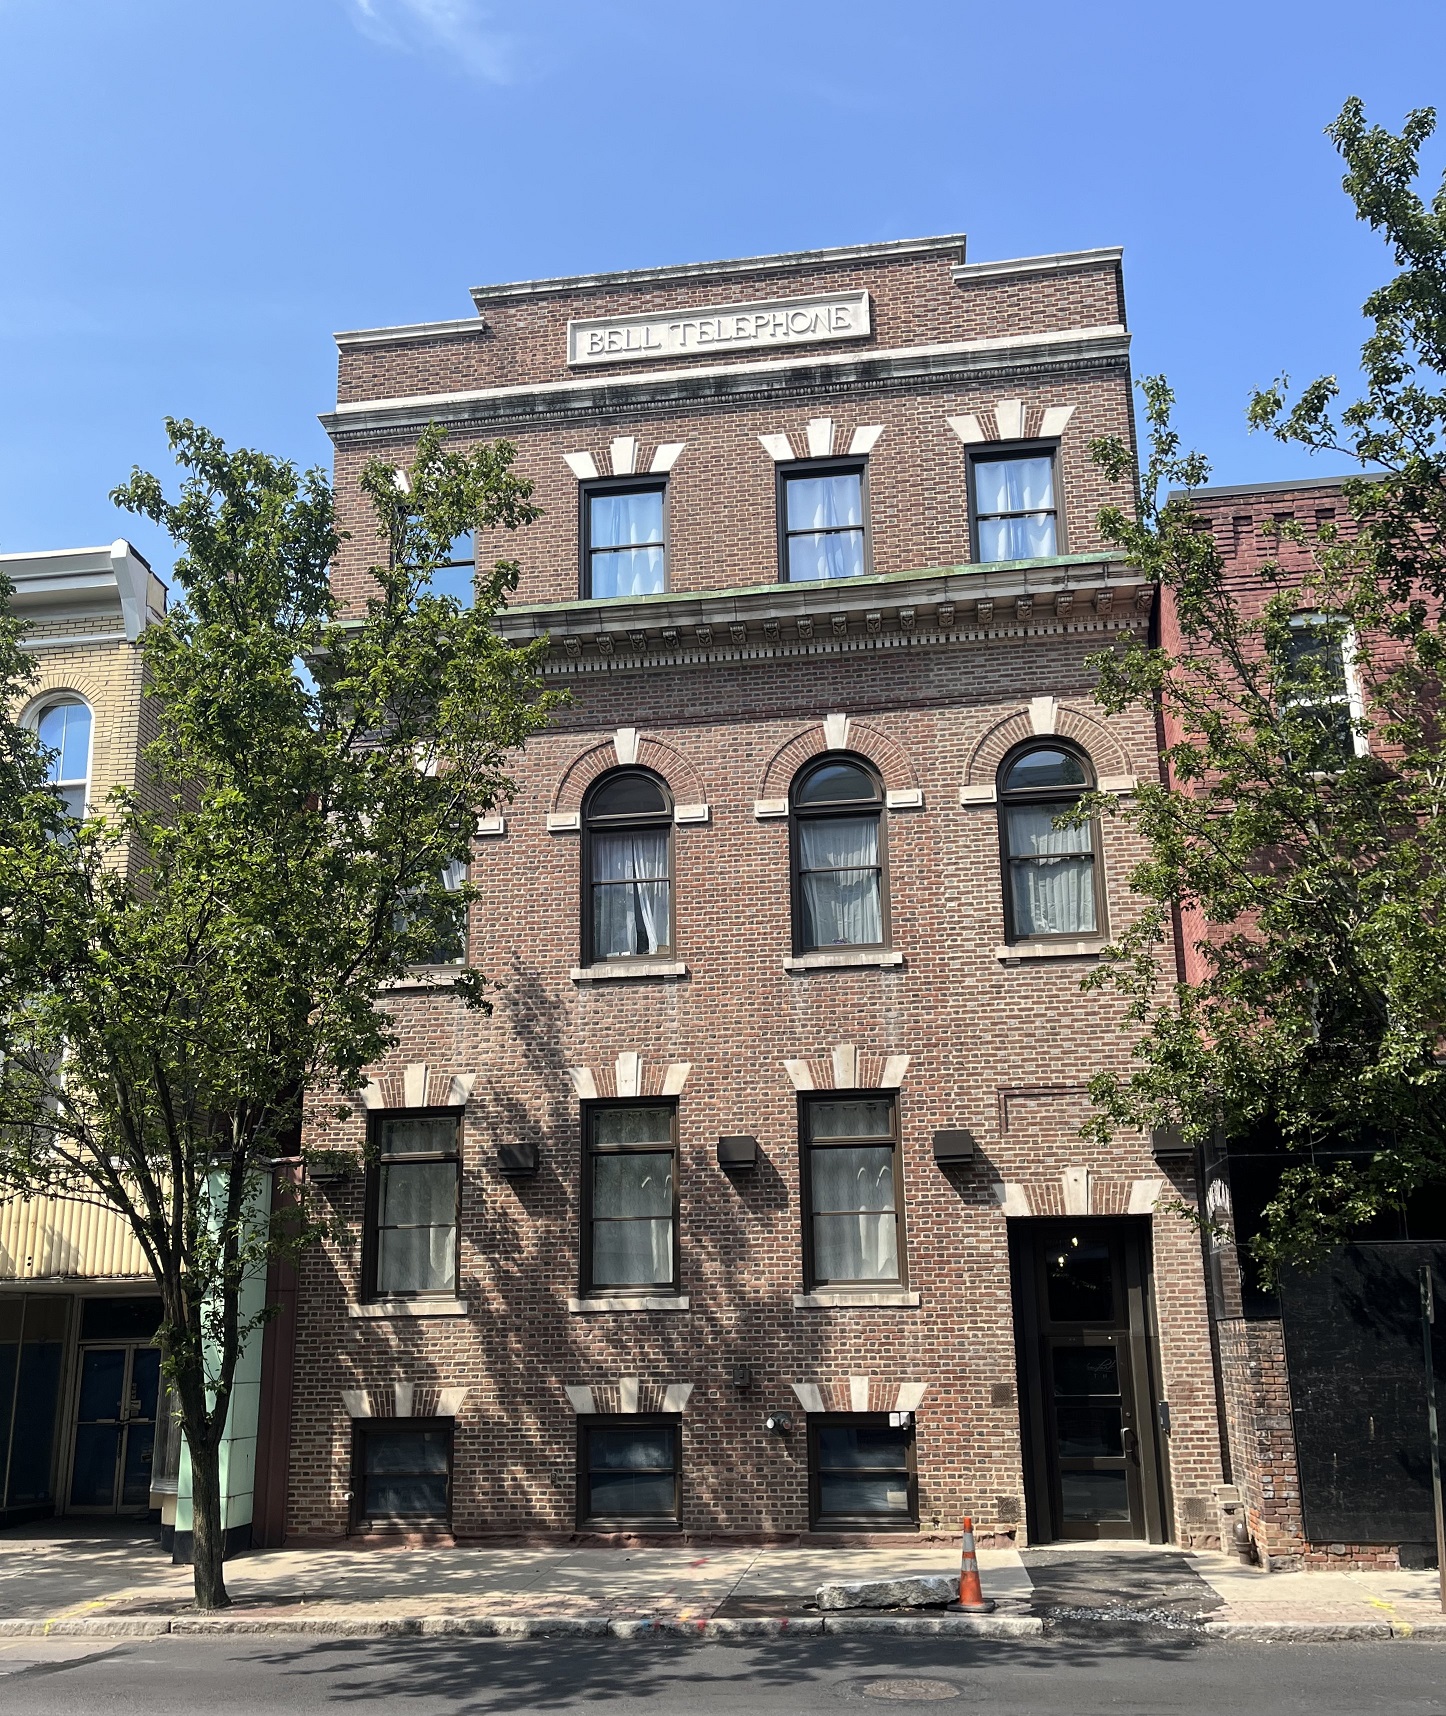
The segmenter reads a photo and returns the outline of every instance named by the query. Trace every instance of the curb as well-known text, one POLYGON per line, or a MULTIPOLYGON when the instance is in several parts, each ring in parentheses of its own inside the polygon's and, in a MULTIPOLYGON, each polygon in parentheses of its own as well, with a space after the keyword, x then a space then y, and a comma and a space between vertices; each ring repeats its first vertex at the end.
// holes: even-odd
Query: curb
MULTIPOLYGON (((834 1636, 950 1636, 1000 1640, 1043 1639, 1048 1636, 1045 1620, 1038 1616, 884 1615, 834 1612, 820 1615, 683 1619, 671 1616, 622 1617, 561 1615, 433 1616, 300 1616, 188 1615, 173 1617, 73 1617, 52 1619, 0 1619, 0 1638, 152 1639, 163 1636, 206 1637, 275 1636, 349 1638, 402 1638, 443 1637, 515 1640, 539 1638, 686 1639, 713 1640, 834 1636)), ((1413 1641, 1446 1643, 1446 1622, 1243 1621, 1208 1622, 1186 1629, 1202 1642, 1262 1644, 1413 1641)), ((1116 1623, 1110 1632, 1115 1639, 1129 1635, 1116 1623)))

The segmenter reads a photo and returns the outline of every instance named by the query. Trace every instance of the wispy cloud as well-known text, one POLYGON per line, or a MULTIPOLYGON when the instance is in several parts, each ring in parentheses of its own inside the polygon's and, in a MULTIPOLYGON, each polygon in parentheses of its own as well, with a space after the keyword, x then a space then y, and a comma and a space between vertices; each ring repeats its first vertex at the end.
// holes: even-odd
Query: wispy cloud
POLYGON ((347 9, 356 27, 368 38, 387 48, 412 53, 441 54, 469 75, 493 84, 507 84, 517 76, 514 35, 493 26, 491 9, 475 0, 347 0, 347 9))

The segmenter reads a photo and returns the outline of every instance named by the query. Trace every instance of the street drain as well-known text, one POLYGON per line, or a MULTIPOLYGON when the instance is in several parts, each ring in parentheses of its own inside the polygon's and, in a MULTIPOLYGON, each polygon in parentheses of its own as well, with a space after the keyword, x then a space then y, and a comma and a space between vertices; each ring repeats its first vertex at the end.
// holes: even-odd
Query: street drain
POLYGON ((858 1689, 862 1695, 879 1700, 901 1702, 939 1701, 959 1697, 959 1689, 947 1681, 918 1678, 889 1678, 863 1683, 858 1689))

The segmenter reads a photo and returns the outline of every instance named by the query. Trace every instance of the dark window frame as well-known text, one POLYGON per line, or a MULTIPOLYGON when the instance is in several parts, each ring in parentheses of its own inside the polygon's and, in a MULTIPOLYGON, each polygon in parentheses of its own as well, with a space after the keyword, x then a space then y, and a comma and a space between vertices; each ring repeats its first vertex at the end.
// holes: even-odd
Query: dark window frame
MULTIPOLYGON (((592 563, 594 551, 591 539, 591 503, 593 498, 616 494, 654 492, 661 493, 663 569, 662 594, 671 589, 671 540, 670 497, 671 485, 668 473, 639 473, 628 477, 587 479, 579 484, 579 597, 584 600, 623 601, 641 599, 628 596, 599 597, 594 595, 592 587, 592 563)), ((608 549, 600 549, 595 552, 606 553, 608 549)))
POLYGON ((892 947, 886 808, 886 792, 879 771, 869 759, 855 752, 829 751, 810 759, 795 774, 789 788, 789 809, 792 947, 794 956, 835 951, 886 952, 892 947), (812 946, 806 942, 803 879, 801 821, 856 818, 864 815, 876 815, 878 828, 878 862, 881 941, 874 943, 849 943, 812 946), (797 791, 816 770, 841 763, 858 767, 875 783, 876 799, 842 802, 836 807, 797 806, 797 791))
POLYGON ((378 1110, 369 1115, 366 1182, 364 1197, 362 1296, 364 1303, 399 1299, 421 1301, 458 1298, 460 1291, 460 1250, 464 1109, 458 1107, 434 1106, 409 1109, 378 1110), (377 1283, 380 1246, 380 1193, 383 1166, 393 1163, 428 1163, 451 1160, 455 1165, 454 1238, 453 1286, 448 1289, 394 1290, 380 1291, 377 1283), (444 1118, 451 1117, 455 1124, 455 1149, 451 1152, 404 1153, 393 1156, 384 1153, 385 1124, 389 1121, 444 1118))
POLYGON ((800 1093, 798 1100, 798 1123, 804 1292, 868 1293, 906 1291, 908 1286, 907 1234, 905 1216, 900 1108, 897 1091, 870 1089, 800 1093), (832 1279, 820 1276, 816 1269, 812 1179, 813 1152, 833 1147, 866 1145, 879 1146, 887 1143, 891 1146, 897 1269, 896 1278, 832 1279), (892 1124, 889 1139, 879 1136, 852 1138, 831 1138, 816 1144, 813 1139, 810 1115, 812 1108, 826 1102, 864 1101, 888 1101, 892 1124))
POLYGON ((580 1415, 577 1420, 575 1517, 578 1528, 662 1532, 681 1530, 682 1476, 681 1414, 602 1414, 580 1415), (591 1512, 591 1469, 588 1456, 588 1433, 594 1430, 623 1430, 628 1429, 668 1430, 672 1436, 674 1505, 672 1515, 626 1515, 596 1514, 591 1512))
MULTIPOLYGON (((1069 552, 1063 489, 1062 465, 1058 438, 982 443, 971 447, 967 462, 967 489, 971 564, 1008 564, 982 560, 980 544, 977 469, 980 464, 1049 456, 1052 466, 1052 485, 1054 494, 1055 548, 1053 556, 1039 557, 1045 559, 1056 558, 1069 552)), ((1026 516, 1022 513, 986 513, 984 519, 1026 516)))
MULTIPOLYGON (((1353 759, 1370 754, 1369 736, 1360 732, 1354 724, 1364 717, 1364 703, 1354 662, 1357 649, 1355 628, 1346 616, 1316 607, 1293 612, 1288 621, 1289 631, 1296 636, 1323 635, 1329 639, 1338 658, 1341 688, 1339 692, 1319 692, 1288 688, 1279 707, 1281 711, 1304 710, 1315 716, 1327 709, 1344 712, 1349 731, 1339 733, 1341 746, 1337 761, 1340 768, 1353 759)), ((1277 664, 1277 677, 1287 681, 1295 661, 1282 661, 1277 664)), ((1324 770, 1322 774, 1334 774, 1337 770, 1324 770)))
POLYGON ((1015 864, 1032 862, 1027 858, 1016 858, 1011 854, 1007 811, 1012 807, 1028 804, 1056 804, 1062 807, 1097 789, 1098 778, 1090 757, 1080 746, 1055 735, 1038 735, 1011 748, 996 770, 997 823, 1000 854, 1005 945, 1028 945, 1108 939, 1108 919, 1100 819, 1094 816, 1089 823, 1092 886, 1096 927, 1092 930, 1021 934, 1015 924, 1013 870, 1015 864), (1086 785, 1073 789, 1050 787, 1005 791, 1004 782, 1014 766, 1032 751, 1062 751, 1078 760, 1086 776, 1086 785))
MULTIPOLYGON (((775 468, 778 581, 803 587, 828 585, 848 580, 791 580, 788 547, 790 536, 816 534, 812 531, 791 532, 788 527, 787 504, 787 485, 793 480, 857 473, 860 478, 861 511, 863 543, 863 571, 857 576, 868 577, 873 575, 871 511, 868 455, 779 463, 775 468)), ((855 527, 839 527, 840 534, 855 527)))
POLYGON ((611 769, 590 784, 583 799, 580 816, 581 837, 581 877, 580 900, 581 945, 580 962, 583 966, 618 964, 672 963, 677 958, 675 801, 667 782, 657 773, 643 766, 627 765, 611 769), (593 907, 593 840, 596 832, 665 827, 667 835, 668 935, 666 947, 653 954, 633 954, 599 957, 595 950, 595 927, 593 907), (662 812, 601 818, 594 816, 589 808, 602 789, 624 777, 643 777, 660 789, 665 807, 662 812))
POLYGON ((455 1445, 455 1419, 450 1417, 425 1418, 358 1418, 352 1420, 351 1478, 348 1525, 349 1534, 433 1529, 451 1530, 454 1501, 455 1445), (364 1447, 369 1434, 403 1430, 445 1432, 447 1445, 446 1508, 444 1516, 372 1516, 364 1511, 365 1481, 364 1447))
MULTIPOLYGON (((908 1502, 906 1516, 873 1514, 829 1515, 822 1512, 821 1489, 821 1471, 818 1431, 832 1426, 889 1428, 889 1413, 824 1413, 807 1415, 810 1530, 822 1531, 877 1531, 906 1532, 919 1530, 918 1495, 915 1428, 912 1413, 906 1425, 897 1426, 904 1436, 908 1502)), ((859 1468, 863 1470, 898 1470, 892 1468, 859 1468)))
POLYGON ((675 1098, 640 1098, 606 1099, 584 1103, 582 1115, 582 1156, 581 1219, 579 1284, 581 1297, 642 1297, 681 1294, 680 1191, 680 1160, 678 1104, 675 1098), (666 1151, 672 1154, 672 1273, 670 1282, 621 1284, 599 1283, 594 1280, 593 1245, 593 1204, 594 1188, 593 1161, 596 1155, 631 1154, 660 1154, 666 1151), (670 1140, 666 1144, 659 1142, 603 1146, 600 1150, 595 1143, 595 1119, 600 1112, 643 1108, 665 1111, 670 1115, 670 1140))

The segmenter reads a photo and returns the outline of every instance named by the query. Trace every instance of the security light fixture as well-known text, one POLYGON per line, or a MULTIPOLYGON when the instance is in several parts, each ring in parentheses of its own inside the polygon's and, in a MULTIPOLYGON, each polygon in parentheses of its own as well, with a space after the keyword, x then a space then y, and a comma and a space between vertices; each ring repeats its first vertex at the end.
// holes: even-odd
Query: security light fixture
POLYGON ((499 1144, 497 1158, 498 1171, 507 1178, 533 1177, 538 1171, 538 1148, 535 1141, 515 1141, 499 1144))
POLYGON ((933 1152, 936 1163, 943 1167, 963 1165, 972 1161, 976 1152, 975 1142, 971 1133, 963 1129, 937 1130, 933 1135, 933 1152))
POLYGON ((791 1420, 788 1413, 780 1411, 768 1415, 764 1421, 764 1428, 769 1434, 784 1435, 788 1434, 791 1428, 791 1420))
POLYGON ((757 1138, 749 1135, 731 1135, 718 1138, 717 1159, 720 1168, 751 1168, 756 1166, 759 1154, 757 1138))

